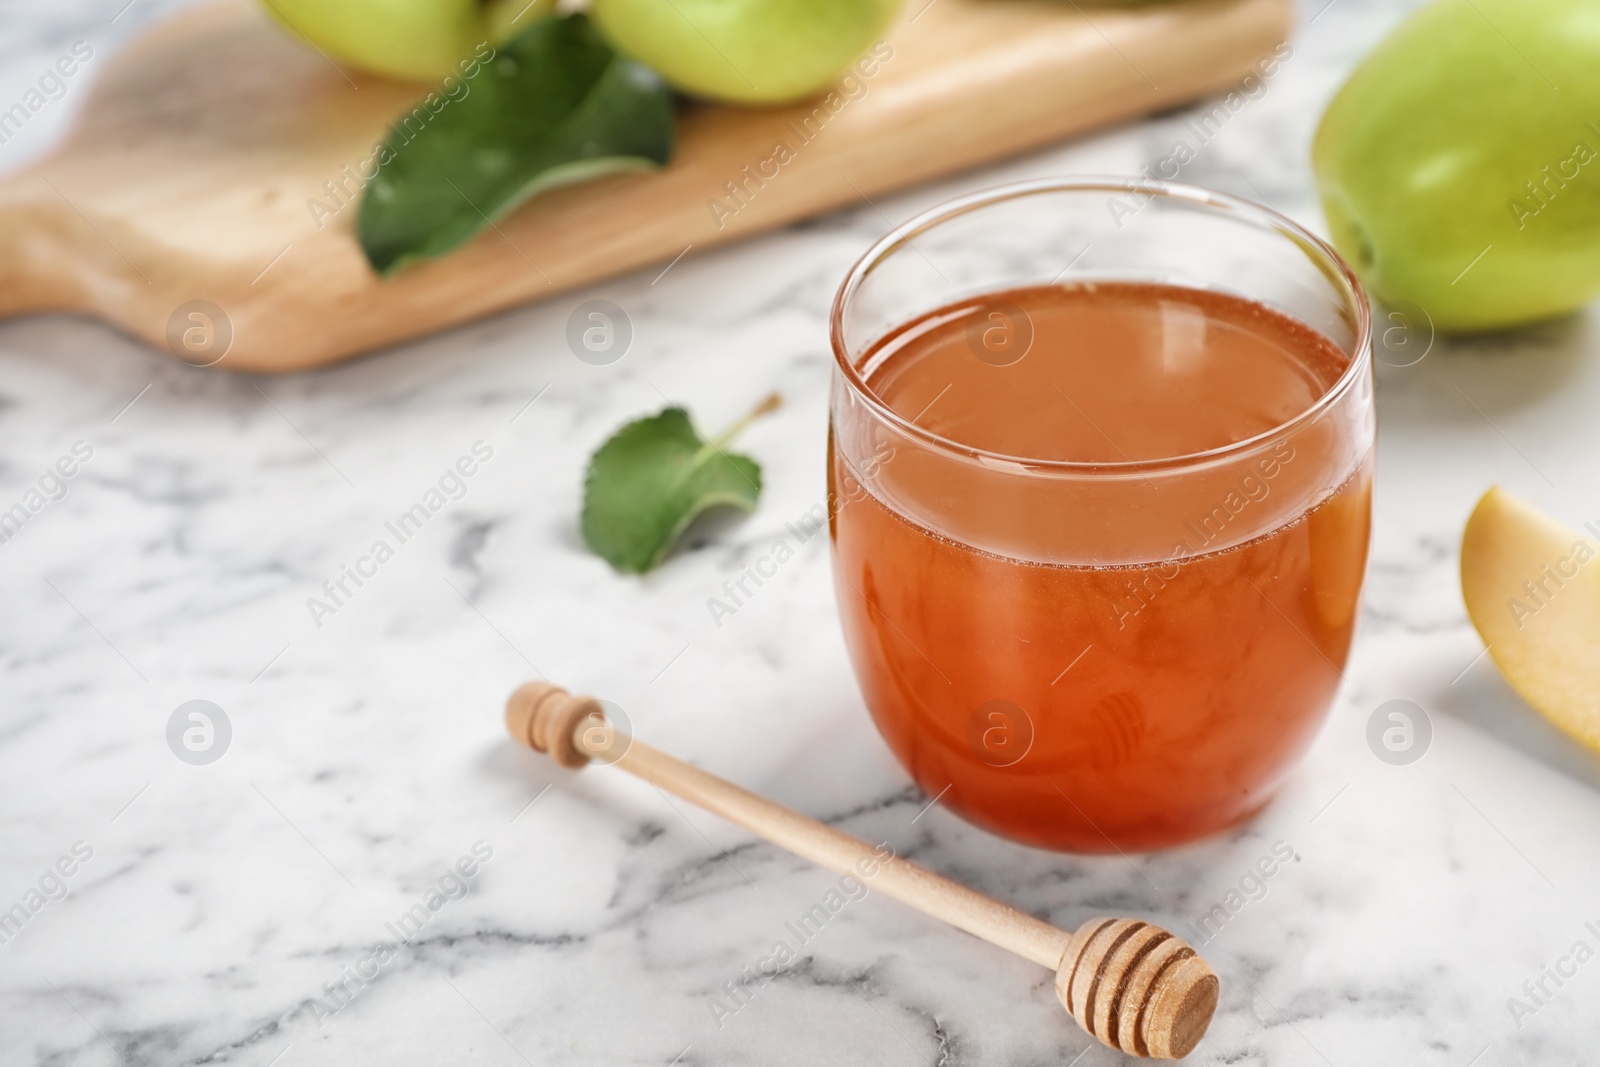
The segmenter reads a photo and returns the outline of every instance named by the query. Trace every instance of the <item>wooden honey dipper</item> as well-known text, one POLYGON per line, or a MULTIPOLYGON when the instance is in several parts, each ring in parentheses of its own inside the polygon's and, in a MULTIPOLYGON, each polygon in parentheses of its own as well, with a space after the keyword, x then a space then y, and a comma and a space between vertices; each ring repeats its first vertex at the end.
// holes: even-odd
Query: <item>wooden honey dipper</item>
POLYGON ((565 767, 579 768, 594 760, 610 763, 836 873, 851 873, 866 860, 877 869, 864 879, 887 895, 1056 972, 1055 990, 1065 1007, 1086 1031, 1114 1049, 1140 1057, 1179 1059, 1191 1052, 1205 1033, 1218 1002, 1219 978, 1189 944, 1158 927, 1133 919, 1091 918, 1072 934, 894 856, 886 860, 867 843, 747 791, 615 730, 595 697, 576 697, 550 683, 530 682, 517 689, 506 703, 505 718, 512 737, 565 767))

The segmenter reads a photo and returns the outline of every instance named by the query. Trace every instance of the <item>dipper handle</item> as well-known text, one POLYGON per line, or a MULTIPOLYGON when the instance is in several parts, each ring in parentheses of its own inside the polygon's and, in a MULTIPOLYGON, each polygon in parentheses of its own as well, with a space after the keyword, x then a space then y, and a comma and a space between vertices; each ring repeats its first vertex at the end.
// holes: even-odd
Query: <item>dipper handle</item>
POLYGON ((548 683, 528 683, 514 692, 506 705, 506 723, 514 739, 568 767, 580 767, 594 759, 612 764, 830 870, 855 875, 881 892, 980 938, 1057 972, 1056 989, 1061 1001, 1084 1028, 1107 1045, 1136 1056, 1174 1059, 1187 1055, 1204 1035, 1218 1001, 1218 977, 1190 946, 1160 928, 1129 918, 1089 920, 1074 935, 873 847, 863 841, 743 789, 614 730, 594 697, 575 697, 548 683))

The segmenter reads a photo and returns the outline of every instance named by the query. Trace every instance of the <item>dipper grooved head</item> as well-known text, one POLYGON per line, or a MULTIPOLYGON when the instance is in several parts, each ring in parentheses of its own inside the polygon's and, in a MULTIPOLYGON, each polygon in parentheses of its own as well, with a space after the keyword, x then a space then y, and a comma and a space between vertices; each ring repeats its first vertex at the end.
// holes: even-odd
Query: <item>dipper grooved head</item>
POLYGON ((1059 999, 1084 1029, 1106 1044, 1134 1056, 1167 1059, 1182 1059, 1197 1045, 1209 1025, 1217 1005, 1220 987, 1217 976, 1190 945, 1159 927, 1132 919, 1100 919, 1087 922, 1076 931, 1058 969, 1056 985, 1059 999))

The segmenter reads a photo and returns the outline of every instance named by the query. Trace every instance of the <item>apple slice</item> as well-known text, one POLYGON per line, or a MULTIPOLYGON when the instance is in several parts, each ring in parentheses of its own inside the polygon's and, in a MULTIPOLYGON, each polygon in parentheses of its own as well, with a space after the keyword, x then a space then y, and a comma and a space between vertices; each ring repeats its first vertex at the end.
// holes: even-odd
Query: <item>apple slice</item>
POLYGON ((1461 552, 1461 587, 1470 618, 1507 681, 1533 707, 1562 730, 1595 751, 1600 751, 1600 557, 1600 549, 1589 539, 1496 486, 1481 497, 1465 527, 1461 552))

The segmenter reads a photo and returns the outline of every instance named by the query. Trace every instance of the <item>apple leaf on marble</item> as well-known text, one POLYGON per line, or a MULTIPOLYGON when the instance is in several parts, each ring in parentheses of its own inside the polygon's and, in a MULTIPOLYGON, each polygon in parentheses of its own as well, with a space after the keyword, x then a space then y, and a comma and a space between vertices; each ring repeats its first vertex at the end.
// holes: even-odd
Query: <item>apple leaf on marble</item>
POLYGON ((584 15, 539 20, 504 45, 475 76, 456 82, 467 90, 454 99, 437 93, 437 109, 419 104, 426 121, 413 120, 414 110, 397 121, 379 155, 380 166, 362 195, 357 230, 363 250, 375 271, 388 276, 413 261, 438 256, 456 247, 529 198, 549 189, 620 171, 654 170, 670 159, 674 138, 673 96, 654 71, 612 51, 584 15))
POLYGON ((626 424, 601 446, 591 458, 585 481, 581 531, 588 546, 620 572, 644 573, 658 566, 691 522, 710 508, 728 505, 749 513, 757 505, 762 483, 760 467, 748 457, 725 452, 725 446, 754 419, 776 408, 781 400, 775 393, 722 434, 711 440, 703 439, 682 407, 669 407, 658 413, 626 424))

